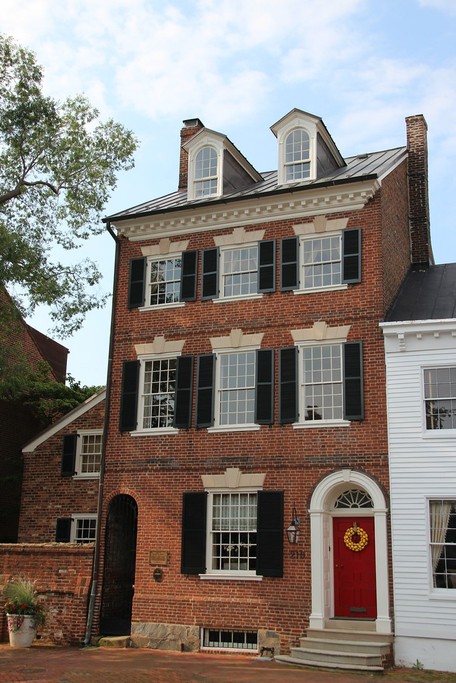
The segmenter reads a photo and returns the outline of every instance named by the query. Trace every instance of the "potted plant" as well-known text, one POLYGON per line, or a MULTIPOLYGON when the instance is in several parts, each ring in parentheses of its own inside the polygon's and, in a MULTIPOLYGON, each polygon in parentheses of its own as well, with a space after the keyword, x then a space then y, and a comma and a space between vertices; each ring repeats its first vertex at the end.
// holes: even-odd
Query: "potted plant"
POLYGON ((16 578, 8 582, 4 590, 4 599, 5 597, 4 610, 7 617, 7 621, 9 637, 11 647, 30 647, 36 635, 37 627, 45 623, 45 614, 43 606, 39 601, 33 582, 20 578, 16 578))

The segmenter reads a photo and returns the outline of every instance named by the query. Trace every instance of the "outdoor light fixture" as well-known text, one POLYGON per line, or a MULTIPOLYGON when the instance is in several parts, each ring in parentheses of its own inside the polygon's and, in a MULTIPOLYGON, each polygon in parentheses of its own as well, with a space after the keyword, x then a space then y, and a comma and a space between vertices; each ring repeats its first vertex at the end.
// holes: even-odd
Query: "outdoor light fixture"
POLYGON ((289 544, 297 544, 299 539, 300 529, 299 531, 300 519, 297 515, 296 509, 297 508, 293 507, 293 517, 292 521, 290 525, 286 530, 289 544))

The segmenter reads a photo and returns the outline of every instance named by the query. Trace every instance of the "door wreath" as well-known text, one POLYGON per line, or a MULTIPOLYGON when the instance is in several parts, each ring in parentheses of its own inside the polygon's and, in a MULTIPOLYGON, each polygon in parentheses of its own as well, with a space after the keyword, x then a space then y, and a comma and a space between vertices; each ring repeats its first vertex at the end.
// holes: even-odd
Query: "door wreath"
POLYGON ((366 531, 360 527, 355 524, 347 529, 344 535, 344 542, 347 547, 348 548, 353 551, 358 552, 362 551, 366 547, 368 543, 368 535, 366 531), (359 540, 355 542, 352 538, 357 536, 359 540))

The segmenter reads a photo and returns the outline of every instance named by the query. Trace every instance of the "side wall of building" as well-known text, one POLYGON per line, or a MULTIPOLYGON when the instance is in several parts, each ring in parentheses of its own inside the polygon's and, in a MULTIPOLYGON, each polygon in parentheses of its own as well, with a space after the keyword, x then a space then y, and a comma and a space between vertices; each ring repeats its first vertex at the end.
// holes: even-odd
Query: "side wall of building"
POLYGON ((389 424, 390 477, 391 492, 395 619, 395 647, 396 663, 412 666, 418 661, 426 668, 440 670, 455 670, 456 635, 454 626, 456 615, 456 590, 433 588, 430 543, 429 518, 429 499, 455 499, 456 483, 456 438, 450 429, 426 432, 423 389, 423 368, 455 366, 456 350, 456 324, 453 320, 440 330, 438 322, 428 321, 427 325, 414 324, 414 329, 397 324, 394 335, 389 326, 385 330, 389 424))

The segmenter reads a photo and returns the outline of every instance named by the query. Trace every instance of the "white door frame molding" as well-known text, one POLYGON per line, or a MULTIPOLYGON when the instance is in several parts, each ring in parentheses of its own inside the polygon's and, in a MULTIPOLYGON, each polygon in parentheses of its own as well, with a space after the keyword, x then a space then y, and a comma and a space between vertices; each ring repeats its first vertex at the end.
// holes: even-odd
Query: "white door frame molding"
MULTIPOLYGON (((387 511, 384 494, 376 482, 365 474, 352 470, 347 469, 334 472, 323 479, 316 487, 312 496, 309 509, 311 528, 311 561, 312 607, 309 623, 310 628, 323 629, 327 626, 327 620, 333 616, 333 579, 332 508, 337 497, 349 486, 364 490, 372 498, 373 508, 361 508, 362 514, 374 517, 375 540, 376 587, 377 605, 376 632, 390 635, 392 626, 389 608, 388 561, 387 526, 387 511)), ((345 509, 344 514, 349 512, 345 509)))

